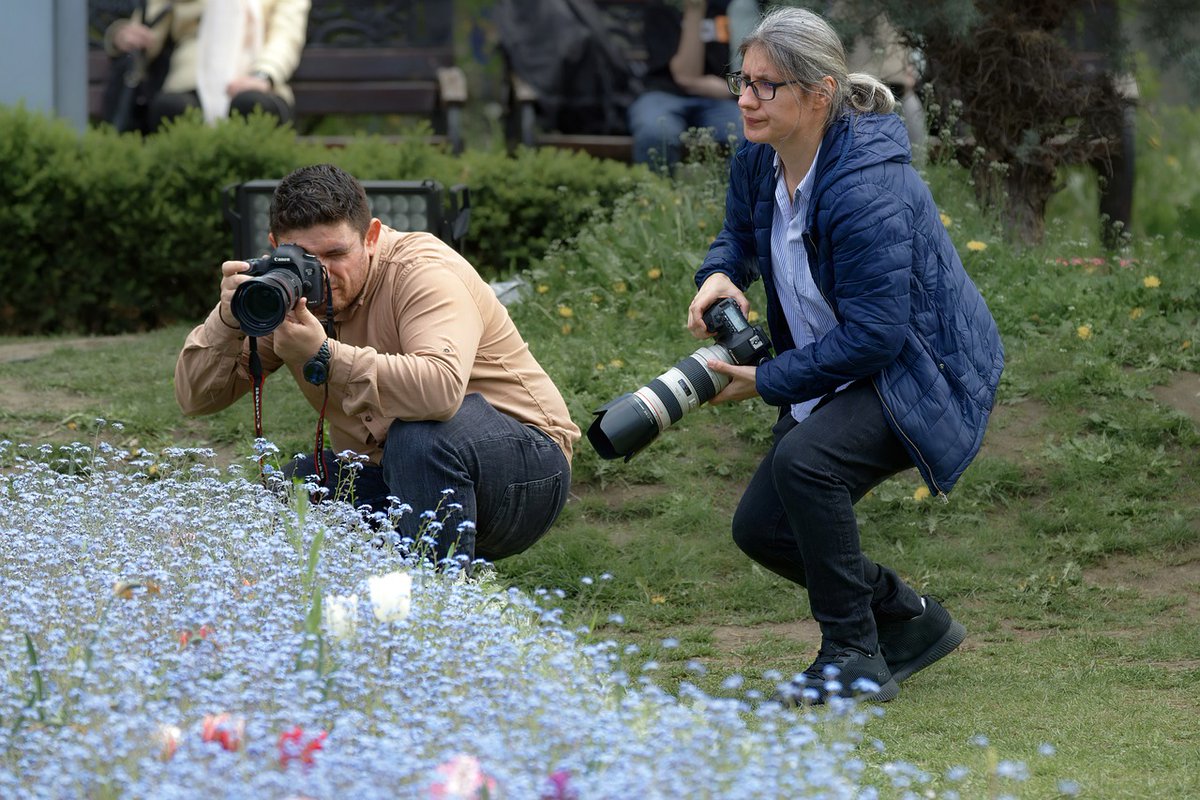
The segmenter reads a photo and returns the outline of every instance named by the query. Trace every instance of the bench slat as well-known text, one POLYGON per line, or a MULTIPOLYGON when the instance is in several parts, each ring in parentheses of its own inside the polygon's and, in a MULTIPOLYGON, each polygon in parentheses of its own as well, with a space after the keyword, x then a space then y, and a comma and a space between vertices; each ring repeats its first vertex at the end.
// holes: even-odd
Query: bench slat
POLYGON ((439 48, 408 49, 380 48, 370 50, 318 47, 309 45, 305 50, 296 71, 291 80, 291 84, 307 81, 370 81, 394 79, 435 81, 438 68, 454 65, 453 51, 439 48))
POLYGON ((356 84, 323 81, 318 83, 297 82, 291 85, 295 94, 297 115, 341 114, 346 113, 380 114, 401 113, 414 109, 428 110, 437 107, 437 88, 435 83, 426 82, 394 81, 372 83, 370 93, 362 93, 356 84))

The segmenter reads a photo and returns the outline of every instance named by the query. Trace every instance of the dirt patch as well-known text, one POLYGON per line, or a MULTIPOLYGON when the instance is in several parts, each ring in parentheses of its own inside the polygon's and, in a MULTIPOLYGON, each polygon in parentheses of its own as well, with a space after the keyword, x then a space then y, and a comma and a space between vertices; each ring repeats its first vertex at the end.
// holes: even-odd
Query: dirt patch
POLYGON ((1162 404, 1174 409, 1187 416, 1196 424, 1200 426, 1200 374, 1192 372, 1181 372, 1174 374, 1170 382, 1166 384, 1153 387, 1151 391, 1157 401, 1162 404))
POLYGON ((1171 611, 1171 617, 1200 618, 1200 546, 1194 546, 1156 559, 1128 556, 1114 556, 1105 560, 1102 564, 1085 570, 1083 574, 1084 580, 1095 585, 1132 591, 1143 597, 1177 601, 1181 604, 1171 611))
POLYGON ((997 405, 991 415, 981 452, 986 455, 1019 462, 1033 460, 1040 450, 1045 428, 1044 424, 1050 413, 1048 407, 1040 401, 1024 398, 1020 402, 997 405))
POLYGON ((756 645, 769 639, 795 642, 798 652, 806 654, 810 651, 814 652, 820 644, 821 636, 819 627, 815 621, 809 618, 783 623, 770 623, 753 626, 716 626, 712 632, 714 642, 721 652, 736 653, 749 646, 756 645))
POLYGON ((124 334, 115 336, 101 337, 86 337, 13 343, 0 345, 0 363, 30 361, 50 355, 61 349, 89 350, 107 346, 135 339, 139 334, 124 334))

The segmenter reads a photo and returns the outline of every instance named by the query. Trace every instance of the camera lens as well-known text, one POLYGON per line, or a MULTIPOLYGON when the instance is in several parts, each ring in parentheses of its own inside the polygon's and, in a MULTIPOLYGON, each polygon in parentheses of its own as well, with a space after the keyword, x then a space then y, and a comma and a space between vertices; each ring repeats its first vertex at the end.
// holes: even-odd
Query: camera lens
POLYGON ((238 286, 231 301, 231 311, 245 332, 251 336, 264 336, 270 334, 283 320, 286 314, 295 304, 303 289, 300 278, 289 269, 273 269, 260 277, 251 278, 238 286))
POLYGON ((588 431, 588 439, 602 458, 611 459, 624 456, 627 460, 688 412, 709 401, 729 383, 729 378, 710 369, 706 363, 711 359, 733 364, 730 352, 721 344, 702 347, 635 392, 625 394, 601 408, 588 431))

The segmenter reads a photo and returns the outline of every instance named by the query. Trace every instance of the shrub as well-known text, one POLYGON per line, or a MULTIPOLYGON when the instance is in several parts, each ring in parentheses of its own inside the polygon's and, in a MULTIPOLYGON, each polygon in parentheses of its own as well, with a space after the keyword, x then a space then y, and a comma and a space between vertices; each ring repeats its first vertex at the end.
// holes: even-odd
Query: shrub
POLYGON ((471 152, 456 158, 418 137, 398 142, 369 136, 336 150, 298 139, 293 131, 260 114, 206 127, 196 113, 186 115, 153 136, 119 135, 106 127, 79 134, 62 122, 16 107, 0 109, 0 186, 9 202, 0 212, 0 233, 7 245, 0 257, 0 334, 25 334, 63 332, 110 333, 146 329, 203 316, 215 301, 219 264, 231 255, 231 232, 220 206, 224 187, 258 178, 279 178, 299 166, 328 160, 364 179, 434 179, 449 187, 462 183, 471 189, 472 220, 464 252, 486 278, 494 278, 539 258, 553 241, 571 236, 590 217, 611 208, 616 199, 650 177, 643 170, 570 152, 523 151, 511 158, 500 152, 471 152))

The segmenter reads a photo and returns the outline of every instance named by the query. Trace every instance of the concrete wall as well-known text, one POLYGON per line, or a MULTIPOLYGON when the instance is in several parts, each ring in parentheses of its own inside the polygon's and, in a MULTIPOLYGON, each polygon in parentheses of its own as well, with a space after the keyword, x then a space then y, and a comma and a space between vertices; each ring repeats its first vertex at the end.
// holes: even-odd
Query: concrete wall
POLYGON ((0 104, 11 105, 23 102, 25 107, 64 117, 82 131, 87 123, 87 0, 0 0, 0 104))

